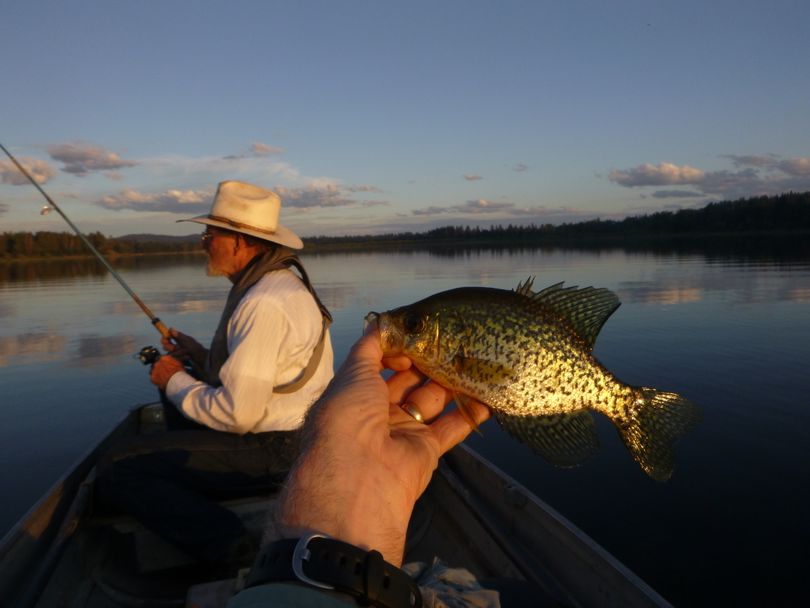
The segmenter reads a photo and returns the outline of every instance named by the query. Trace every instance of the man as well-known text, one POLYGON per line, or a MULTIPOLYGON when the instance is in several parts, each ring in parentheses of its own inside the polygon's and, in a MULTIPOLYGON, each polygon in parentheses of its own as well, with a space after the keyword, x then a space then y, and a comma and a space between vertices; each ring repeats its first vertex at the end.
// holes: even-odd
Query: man
POLYGON ((304 247, 299 237, 279 223, 281 201, 275 193, 247 183, 228 181, 220 183, 210 213, 187 220, 207 225, 202 238, 208 257, 208 274, 226 276, 233 284, 209 350, 187 335, 171 329, 172 340, 162 341, 169 354, 160 358, 151 369, 151 380, 167 397, 167 419, 186 420, 185 429, 139 438, 138 443, 119 447, 105 458, 98 485, 100 498, 132 514, 152 530, 200 560, 213 566, 231 566, 250 557, 254 545, 238 517, 210 498, 246 491, 269 491, 280 486, 297 453, 298 432, 309 406, 319 397, 333 376, 333 356, 328 328, 331 317, 318 298, 295 251, 304 247), (195 372, 186 372, 182 359, 190 360, 195 372))

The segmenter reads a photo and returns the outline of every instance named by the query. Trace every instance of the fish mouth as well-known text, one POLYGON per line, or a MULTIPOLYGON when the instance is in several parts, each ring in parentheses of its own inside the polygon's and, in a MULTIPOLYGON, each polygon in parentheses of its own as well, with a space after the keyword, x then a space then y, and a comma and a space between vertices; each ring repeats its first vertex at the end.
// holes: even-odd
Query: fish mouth
POLYGON ((377 329, 379 333, 380 343, 384 355, 389 356, 401 353, 401 337, 396 326, 392 321, 389 313, 385 313, 369 312, 364 319, 364 334, 373 329, 377 329))
POLYGON ((364 333, 368 330, 370 326, 377 328, 379 328, 380 313, 374 312, 370 312, 364 317, 364 322, 363 329, 364 333))

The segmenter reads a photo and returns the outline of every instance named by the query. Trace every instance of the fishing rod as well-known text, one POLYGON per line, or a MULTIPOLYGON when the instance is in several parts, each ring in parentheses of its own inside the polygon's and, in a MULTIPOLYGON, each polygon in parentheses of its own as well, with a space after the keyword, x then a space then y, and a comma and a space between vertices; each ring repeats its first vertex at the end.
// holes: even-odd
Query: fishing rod
POLYGON ((0 142, 0 147, 24 176, 36 187, 46 200, 49 206, 58 212, 61 216, 96 257, 106 268, 148 317, 153 325, 160 333, 164 338, 170 338, 170 333, 168 327, 156 316, 152 312, 136 293, 129 287, 123 279, 113 268, 103 256, 95 247, 81 232, 78 228, 67 216, 35 180, 30 174, 4 146, 0 142))

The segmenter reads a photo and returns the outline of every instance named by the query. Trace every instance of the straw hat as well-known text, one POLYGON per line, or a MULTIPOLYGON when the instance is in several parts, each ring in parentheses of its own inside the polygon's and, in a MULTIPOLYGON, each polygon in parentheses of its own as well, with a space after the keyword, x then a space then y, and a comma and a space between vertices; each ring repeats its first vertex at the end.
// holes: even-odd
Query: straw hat
POLYGON ((179 221, 188 221, 217 227, 244 234, 283 245, 295 249, 303 249, 303 242, 294 232, 278 223, 280 212, 281 200, 276 193, 248 183, 230 180, 219 183, 210 213, 179 221))

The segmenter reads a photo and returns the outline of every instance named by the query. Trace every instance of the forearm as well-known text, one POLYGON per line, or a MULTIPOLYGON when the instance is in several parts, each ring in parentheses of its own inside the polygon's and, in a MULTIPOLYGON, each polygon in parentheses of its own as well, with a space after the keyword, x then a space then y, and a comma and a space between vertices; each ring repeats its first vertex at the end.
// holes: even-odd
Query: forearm
MULTIPOLYGON (((218 431, 240 434, 248 433, 255 427, 263 406, 241 398, 241 394, 235 394, 225 386, 216 388, 195 379, 184 371, 173 375, 166 388, 167 397, 189 418, 218 431)), ((252 391, 254 395, 261 395, 265 387, 261 386, 252 391)))
POLYGON ((335 462, 335 456, 318 453, 317 447, 301 456, 289 479, 281 500, 280 513, 281 533, 287 536, 297 536, 307 532, 319 532, 368 550, 377 549, 390 564, 401 565, 407 528, 414 502, 403 484, 392 485, 389 479, 381 479, 387 473, 376 469, 368 470, 356 461, 347 466, 335 462), (335 478, 334 470, 342 472, 340 478, 335 478), (355 471, 347 478, 346 471, 355 471), (330 462, 335 466, 323 466, 330 462))

